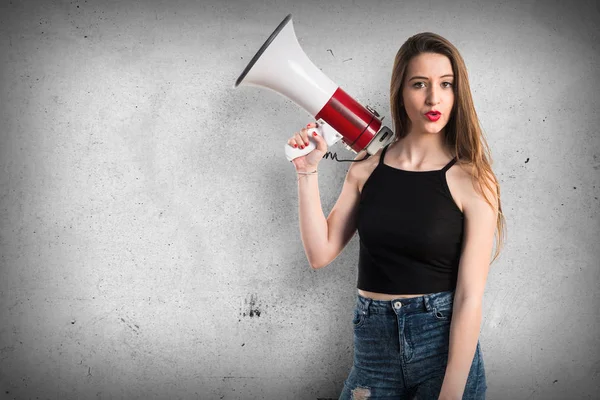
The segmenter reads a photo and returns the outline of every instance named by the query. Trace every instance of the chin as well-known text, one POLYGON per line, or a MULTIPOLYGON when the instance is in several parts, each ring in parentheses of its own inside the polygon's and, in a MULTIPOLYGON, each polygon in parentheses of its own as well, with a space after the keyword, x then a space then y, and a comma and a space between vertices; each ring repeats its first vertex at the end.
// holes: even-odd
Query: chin
POLYGON ((424 132, 428 134, 436 134, 441 132, 445 127, 446 126, 430 126, 424 128, 424 132))

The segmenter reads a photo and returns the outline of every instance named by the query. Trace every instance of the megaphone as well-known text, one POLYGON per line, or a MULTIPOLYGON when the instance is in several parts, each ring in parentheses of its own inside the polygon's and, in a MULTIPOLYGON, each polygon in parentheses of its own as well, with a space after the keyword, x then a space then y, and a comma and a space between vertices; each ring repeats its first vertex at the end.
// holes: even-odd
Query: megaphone
MULTIPOLYGON (((317 122, 318 127, 312 130, 323 136, 330 147, 341 139, 348 150, 357 153, 365 149, 368 154, 372 155, 393 140, 394 134, 388 127, 383 126, 378 113, 369 106, 364 107, 345 92, 312 63, 300 46, 294 31, 291 14, 288 14, 254 56, 237 79, 234 86, 247 85, 267 88, 288 98, 308 112, 317 122)), ((286 143, 285 148, 286 157, 290 161, 313 150, 317 145, 309 132, 309 145, 303 149, 295 148, 286 143)))

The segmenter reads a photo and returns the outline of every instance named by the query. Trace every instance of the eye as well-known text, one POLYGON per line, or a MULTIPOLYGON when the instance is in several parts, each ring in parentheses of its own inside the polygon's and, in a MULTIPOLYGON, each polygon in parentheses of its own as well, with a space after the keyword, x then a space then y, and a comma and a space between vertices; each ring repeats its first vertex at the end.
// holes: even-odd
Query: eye
MULTIPOLYGON (((421 81, 413 84, 412 86, 416 88, 421 88, 425 86, 418 86, 421 84, 425 85, 425 83, 421 81)), ((447 85, 443 87, 446 88, 454 86, 452 82, 443 82, 442 85, 447 85)))

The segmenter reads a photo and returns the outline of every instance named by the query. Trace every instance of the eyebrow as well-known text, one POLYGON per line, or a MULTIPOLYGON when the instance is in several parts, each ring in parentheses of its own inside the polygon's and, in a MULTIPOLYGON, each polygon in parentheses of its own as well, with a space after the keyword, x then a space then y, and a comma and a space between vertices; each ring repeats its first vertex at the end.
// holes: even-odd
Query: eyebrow
MULTIPOLYGON (((415 79, 423 79, 428 80, 428 78, 427 77, 419 76, 413 76, 413 77, 409 79, 409 81, 415 79)), ((454 77, 454 75, 452 74, 447 74, 442 76, 439 78, 450 77, 454 77)))

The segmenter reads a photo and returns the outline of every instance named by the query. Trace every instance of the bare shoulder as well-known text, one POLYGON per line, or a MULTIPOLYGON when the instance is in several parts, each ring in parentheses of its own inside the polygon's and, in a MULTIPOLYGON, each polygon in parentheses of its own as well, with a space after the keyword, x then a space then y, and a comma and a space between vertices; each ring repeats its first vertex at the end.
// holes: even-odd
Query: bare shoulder
MULTIPOLYGON (((348 180, 350 180, 357 185, 359 193, 361 193, 365 183, 373 171, 376 167, 379 161, 380 155, 382 150, 380 150, 375 154, 362 161, 356 162, 351 163, 348 172, 348 180)), ((362 150, 356 155, 355 160, 361 160, 367 156, 366 150, 362 150)))
MULTIPOLYGON (((476 179, 473 174, 472 170, 473 166, 472 162, 458 160, 454 167, 449 169, 447 172, 447 181, 453 195, 456 195, 455 199, 460 209, 464 212, 466 207, 467 208, 475 203, 480 204, 485 201, 476 179)), ((484 186, 483 188, 486 192, 486 196, 491 199, 496 198, 495 193, 489 191, 484 186)), ((496 183, 490 175, 488 179, 492 185, 496 183)))

